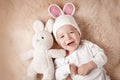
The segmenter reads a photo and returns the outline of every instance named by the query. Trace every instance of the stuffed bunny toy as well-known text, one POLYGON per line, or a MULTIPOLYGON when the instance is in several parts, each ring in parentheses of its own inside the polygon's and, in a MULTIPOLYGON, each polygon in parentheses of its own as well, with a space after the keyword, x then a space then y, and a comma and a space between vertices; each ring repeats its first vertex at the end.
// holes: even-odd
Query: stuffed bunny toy
POLYGON ((34 34, 32 42, 33 46, 33 49, 24 54, 23 60, 24 58, 24 60, 28 60, 28 59, 32 58, 32 60, 27 72, 27 76, 29 77, 29 80, 36 80, 37 78, 36 76, 39 72, 39 74, 43 74, 42 80, 54 80, 54 66, 52 58, 59 58, 64 57, 66 52, 64 51, 66 50, 60 49, 51 49, 51 48, 53 45, 53 38, 51 33, 52 31, 52 26, 54 25, 52 25, 54 21, 51 19, 50 18, 47 22, 45 28, 44 25, 40 20, 36 20, 33 24, 33 28, 35 32, 35 36, 34 34))

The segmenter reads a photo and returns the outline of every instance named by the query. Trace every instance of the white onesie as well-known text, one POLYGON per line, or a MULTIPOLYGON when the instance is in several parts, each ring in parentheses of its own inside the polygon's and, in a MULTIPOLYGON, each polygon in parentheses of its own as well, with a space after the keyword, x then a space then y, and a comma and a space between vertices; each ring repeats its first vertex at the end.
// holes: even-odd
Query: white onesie
POLYGON ((66 78, 70 73, 69 64, 73 64, 79 67, 80 66, 83 64, 84 64, 92 60, 92 61, 96 63, 97 67, 96 69, 92 70, 89 74, 85 76, 79 75, 72 75, 71 73, 71 76, 72 80, 110 80, 109 76, 107 76, 105 69, 103 67, 106 62, 107 62, 107 58, 106 55, 105 55, 103 50, 95 44, 91 42, 86 40, 82 40, 81 43, 82 41, 82 47, 81 45, 78 49, 68 56, 64 58, 59 58, 55 60, 56 67, 56 71, 55 74, 56 80, 65 80, 66 78))

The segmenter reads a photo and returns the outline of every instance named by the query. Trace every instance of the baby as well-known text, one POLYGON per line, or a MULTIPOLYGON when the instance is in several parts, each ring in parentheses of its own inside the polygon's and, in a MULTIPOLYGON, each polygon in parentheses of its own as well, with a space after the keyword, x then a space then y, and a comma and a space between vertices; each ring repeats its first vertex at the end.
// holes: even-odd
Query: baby
POLYGON ((63 12, 58 5, 54 4, 50 5, 49 9, 49 13, 55 18, 55 22, 53 28, 53 34, 57 42, 60 46, 66 50, 66 55, 64 58, 60 58, 55 60, 56 67, 56 71, 55 74, 56 80, 91 80, 110 80, 109 76, 107 76, 106 71, 103 66, 104 66, 107 61, 107 58, 103 51, 100 47, 93 43, 89 41, 85 40, 81 40, 81 32, 73 16, 74 12, 75 12, 75 8, 73 4, 72 3, 68 3, 64 5, 63 12))

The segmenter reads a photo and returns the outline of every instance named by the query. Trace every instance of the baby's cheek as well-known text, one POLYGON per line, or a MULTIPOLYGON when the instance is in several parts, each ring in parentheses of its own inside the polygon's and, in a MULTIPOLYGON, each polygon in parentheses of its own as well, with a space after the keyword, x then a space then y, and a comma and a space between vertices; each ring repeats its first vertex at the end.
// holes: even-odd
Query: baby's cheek
POLYGON ((63 45, 63 41, 61 40, 59 40, 57 41, 59 45, 63 45))
POLYGON ((62 43, 58 40, 56 41, 58 45, 62 47, 62 43))

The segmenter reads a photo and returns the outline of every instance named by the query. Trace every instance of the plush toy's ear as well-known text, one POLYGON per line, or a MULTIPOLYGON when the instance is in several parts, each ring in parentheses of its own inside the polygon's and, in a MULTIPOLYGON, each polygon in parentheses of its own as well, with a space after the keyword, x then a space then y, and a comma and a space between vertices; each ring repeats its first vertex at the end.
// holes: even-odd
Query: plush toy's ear
POLYGON ((39 33, 40 31, 44 30, 44 24, 39 20, 35 20, 33 24, 33 28, 35 32, 35 33, 39 33))
POLYGON ((56 18, 63 14, 63 12, 59 6, 55 4, 53 4, 49 6, 48 11, 53 18, 56 18))
POLYGON ((47 31, 51 33, 52 33, 54 22, 54 20, 53 19, 49 19, 46 24, 45 29, 47 31))
POLYGON ((73 3, 67 3, 64 5, 63 12, 64 14, 73 15, 75 12, 75 7, 73 3))

